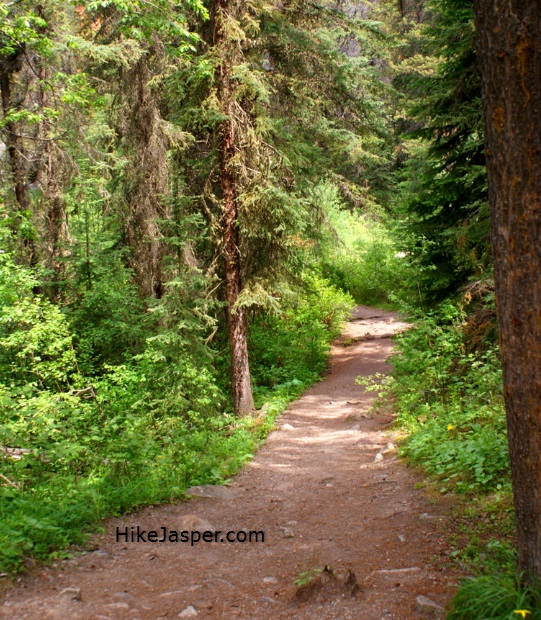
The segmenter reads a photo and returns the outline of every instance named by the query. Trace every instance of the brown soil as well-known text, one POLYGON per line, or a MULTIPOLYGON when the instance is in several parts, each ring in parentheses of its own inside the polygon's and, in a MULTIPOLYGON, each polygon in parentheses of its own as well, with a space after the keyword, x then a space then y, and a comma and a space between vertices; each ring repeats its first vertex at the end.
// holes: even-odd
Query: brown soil
POLYGON ((443 504, 430 499, 424 491, 415 487, 421 478, 397 459, 392 447, 374 460, 392 439, 392 415, 371 412, 374 394, 355 384, 355 378, 389 371, 385 362, 392 350, 391 335, 407 326, 392 313, 360 306, 332 351, 330 371, 325 380, 313 386, 283 414, 265 446, 229 486, 232 497, 217 499, 193 499, 166 506, 154 507, 107 522, 107 533, 97 541, 97 550, 37 571, 5 587, 0 618, 23 619, 153 620, 195 616, 207 619, 316 619, 411 620, 422 617, 415 601, 421 594, 444 606, 452 595, 457 576, 450 568, 442 568, 442 558, 446 555, 445 530, 448 523, 443 504), (138 526, 145 530, 186 529, 199 520, 204 519, 218 530, 264 530, 266 542, 185 544, 179 543, 115 543, 115 527, 138 526), (302 574, 304 583, 298 595, 294 581, 302 574))

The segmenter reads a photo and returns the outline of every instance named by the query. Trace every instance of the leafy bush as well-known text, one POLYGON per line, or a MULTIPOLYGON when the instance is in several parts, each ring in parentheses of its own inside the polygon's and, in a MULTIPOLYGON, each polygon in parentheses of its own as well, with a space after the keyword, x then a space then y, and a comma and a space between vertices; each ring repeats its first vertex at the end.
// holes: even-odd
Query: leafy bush
MULTIPOLYGON (((15 266, 6 253, 0 255, 1 282, 0 287, 0 457, 2 466, 0 484, 0 572, 21 569, 24 557, 47 558, 70 543, 79 543, 99 519, 148 503, 180 497, 184 489, 191 484, 223 481, 251 455, 263 432, 250 421, 239 421, 222 413, 223 397, 216 384, 210 352, 204 353, 193 344, 198 330, 190 324, 191 337, 185 336, 181 324, 161 320, 161 332, 143 342, 143 352, 135 356, 124 355, 125 364, 103 365, 100 376, 84 375, 77 360, 77 341, 94 342, 94 335, 105 340, 102 347, 110 358, 116 331, 122 331, 122 315, 112 315, 110 325, 95 319, 80 338, 76 338, 62 309, 33 292, 39 284, 31 270, 15 266)), ((86 310, 108 295, 115 301, 115 292, 96 287, 82 303, 86 310)))
POLYGON ((354 304, 353 298, 335 287, 329 281, 314 273, 305 273, 303 277, 303 286, 296 299, 287 303, 281 313, 257 316, 252 326, 250 337, 251 369, 256 388, 255 393, 266 393, 271 388, 295 382, 305 386, 315 381, 325 369, 331 341, 339 334, 343 322, 354 304))
POLYGON ((447 302, 439 309, 418 318, 414 327, 397 338, 397 352, 393 357, 394 373, 388 386, 396 402, 399 423, 408 430, 409 436, 402 447, 402 452, 414 462, 423 466, 427 472, 441 480, 441 491, 451 489, 469 492, 499 488, 509 483, 509 470, 500 360, 497 349, 490 348, 483 351, 467 353, 463 341, 464 313, 459 305, 447 302))
POLYGON ((345 209, 341 204, 336 186, 325 183, 316 187, 314 191, 321 207, 325 214, 325 224, 321 247, 323 273, 336 287, 348 292, 356 302, 371 305, 388 305, 390 301, 390 294, 404 296, 411 286, 411 276, 409 264, 405 256, 400 253, 383 214, 372 213, 362 214, 345 209))
POLYGON ((172 368, 169 359, 159 357, 155 349, 151 348, 130 364, 110 368, 109 373, 87 389, 52 392, 28 385, 18 388, 1 385, 0 445, 7 447, 2 455, 3 484, 0 488, 0 515, 3 525, 0 537, 0 571, 20 569, 24 556, 44 558, 71 543, 79 543, 100 518, 130 510, 142 504, 166 501, 182 496, 184 488, 193 484, 216 483, 227 479, 251 456, 263 433, 252 420, 239 421, 220 412, 221 397, 209 370, 194 365, 188 354, 180 357, 172 368))
POLYGON ((138 293, 136 286, 131 280, 132 274, 122 263, 118 255, 101 253, 102 263, 94 267, 91 287, 83 282, 77 292, 77 299, 67 310, 71 326, 76 336, 76 343, 80 365, 85 372, 95 374, 100 372, 103 364, 122 363, 130 355, 141 351, 144 347, 152 322, 138 293))

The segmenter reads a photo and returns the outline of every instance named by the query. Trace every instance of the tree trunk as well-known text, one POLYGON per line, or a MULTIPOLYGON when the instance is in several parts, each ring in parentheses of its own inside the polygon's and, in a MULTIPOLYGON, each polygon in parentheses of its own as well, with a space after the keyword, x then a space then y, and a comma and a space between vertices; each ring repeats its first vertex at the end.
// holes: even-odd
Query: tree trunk
MULTIPOLYGON (((27 170, 23 140, 19 134, 19 129, 16 123, 12 121, 7 121, 3 132, 13 183, 13 190, 18 210, 22 217, 27 218, 29 206, 27 179, 27 170)), ((21 71, 23 64, 23 48, 19 48, 12 54, 0 59, 0 91, 4 119, 13 109, 12 98, 12 84, 13 76, 21 71)), ((31 236, 23 239, 24 246, 29 254, 28 262, 33 267, 37 262, 34 240, 31 236)))
MULTIPOLYGON (((67 226, 62 194, 62 174, 57 147, 50 139, 50 121, 45 119, 41 122, 38 136, 47 141, 41 153, 41 161, 38 167, 37 178, 39 179, 45 204, 45 214, 46 226, 44 233, 48 262, 53 274, 49 285, 51 298, 57 302, 60 297, 61 283, 65 276, 65 267, 62 257, 62 244, 67 236, 67 226)), ((42 65, 39 72, 41 83, 38 87, 40 108, 44 110, 49 102, 47 94, 42 85, 46 82, 47 77, 45 69, 42 65)))
POLYGON ((214 46, 222 60, 217 69, 216 78, 218 99, 227 118, 222 121, 220 127, 220 179, 223 216, 222 223, 222 232, 226 293, 232 380, 232 391, 234 410, 237 415, 249 415, 254 409, 248 359, 246 314, 243 307, 235 307, 242 289, 241 270, 241 259, 239 247, 240 238, 238 224, 238 193, 234 162, 236 151, 233 109, 234 103, 234 88, 230 78, 234 45, 228 42, 223 20, 231 8, 232 0, 215 0, 213 5, 214 25, 214 46))
POLYGON ((486 145, 495 275, 509 447, 517 528, 518 570, 527 581, 541 581, 541 3, 521 0, 476 0, 475 4, 479 59, 482 79, 486 135, 486 145))
MULTIPOLYGON (((24 150, 21 139, 19 138, 16 125, 13 121, 8 121, 6 124, 5 140, 14 184, 14 192, 16 200, 21 211, 26 211, 28 207, 27 191, 25 178, 24 155, 24 150)), ((12 110, 11 101, 11 85, 12 73, 5 60, 0 66, 0 88, 4 118, 12 110)), ((16 62, 14 59, 14 64, 16 67, 16 62)))
POLYGON ((169 141, 162 129, 162 122, 158 102, 149 85, 152 79, 151 65, 159 66, 160 58, 153 48, 149 48, 147 55, 143 56, 133 67, 121 74, 122 93, 125 103, 122 113, 126 118, 123 136, 130 153, 130 162, 126 174, 126 186, 127 212, 125 217, 126 239, 133 252, 131 260, 140 289, 145 297, 162 298, 164 290, 162 263, 164 251, 160 221, 168 218, 166 203, 166 196, 169 192, 168 181, 168 156, 169 141))

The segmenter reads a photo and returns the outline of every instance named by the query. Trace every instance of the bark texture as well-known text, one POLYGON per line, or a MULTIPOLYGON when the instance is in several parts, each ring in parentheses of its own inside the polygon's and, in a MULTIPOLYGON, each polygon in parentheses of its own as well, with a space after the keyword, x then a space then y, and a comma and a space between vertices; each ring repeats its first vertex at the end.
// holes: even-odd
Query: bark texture
MULTIPOLYGON (((18 134, 16 124, 12 121, 8 121, 5 125, 5 141, 12 174, 15 198, 21 211, 27 210, 29 205, 27 196, 26 177, 24 162, 24 146, 18 134)), ((22 53, 15 53, 10 57, 3 59, 0 63, 0 88, 2 103, 3 115, 6 116, 12 111, 11 81, 14 74, 19 71, 22 65, 22 53)))
MULTIPOLYGON (((16 122, 9 120, 5 123, 2 133, 2 138, 6 148, 10 170, 13 182, 13 188, 16 207, 22 217, 28 217, 30 205, 28 194, 28 175, 29 167, 28 163, 31 158, 25 148, 24 140, 21 134, 21 129, 16 122)), ((18 88, 19 92, 15 95, 13 86, 16 79, 24 72, 25 48, 21 46, 11 54, 0 57, 0 90, 2 106, 2 118, 8 117, 9 113, 24 108, 24 104, 27 94, 27 79, 18 80, 24 84, 18 88)), ((36 249, 33 236, 23 238, 25 259, 32 266, 37 263, 36 249)))
POLYGON ((232 380, 232 391, 234 410, 237 415, 248 415, 254 410, 249 367, 247 339, 247 323, 244 307, 235 307, 242 289, 240 239, 238 224, 238 190, 234 159, 237 151, 234 117, 234 86, 231 81, 232 56, 234 52, 234 45, 228 42, 226 24, 227 17, 234 3, 229 0, 215 0, 213 5, 214 27, 214 47, 223 59, 216 71, 217 96, 226 117, 220 124, 220 177, 222 208, 222 248, 224 264, 232 380))
POLYGON ((153 48, 131 68, 122 72, 121 81, 125 102, 121 109, 122 115, 127 117, 121 130, 125 144, 131 156, 126 176, 126 187, 127 211, 125 216, 126 240, 133 252, 131 260, 139 287, 146 297, 161 298, 164 291, 162 263, 165 251, 159 221, 167 219, 168 215, 165 199, 169 193, 168 180, 168 156, 169 141, 162 128, 163 122, 156 97, 149 85, 152 79, 151 64, 159 65, 161 58, 160 50, 153 48))
POLYGON ((541 3, 521 0, 476 0, 475 5, 479 57, 482 80, 486 135, 487 161, 498 314, 508 428, 508 435, 516 516, 518 552, 518 570, 528 580, 541 580, 541 3))

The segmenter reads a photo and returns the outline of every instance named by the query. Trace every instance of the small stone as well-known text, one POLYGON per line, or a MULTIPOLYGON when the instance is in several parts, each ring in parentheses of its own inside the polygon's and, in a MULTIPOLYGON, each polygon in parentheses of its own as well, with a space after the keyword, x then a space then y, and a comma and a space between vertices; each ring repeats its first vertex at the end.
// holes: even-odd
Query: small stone
POLYGON ((207 600, 199 600, 196 602, 197 608, 209 609, 212 609, 213 607, 213 603, 207 600))
POLYGON ((231 500, 236 498, 237 494, 235 491, 224 486, 218 485, 201 485, 187 488, 184 494, 193 497, 218 499, 231 500))
POLYGON ((295 526, 299 524, 299 522, 295 520, 291 520, 286 523, 286 525, 291 526, 295 526))
POLYGON ((386 454, 395 451, 395 445, 391 442, 390 441, 382 451, 382 454, 386 454))
POLYGON ((266 577, 263 579, 263 583, 268 584, 276 584, 278 583, 278 579, 277 578, 273 576, 268 576, 270 577, 266 577))
POLYGON ((179 521, 177 527, 178 531, 195 531, 202 532, 206 531, 215 532, 216 530, 212 524, 206 520, 196 515, 184 515, 179 521))
POLYGON ((380 462, 384 460, 383 454, 382 453, 377 453, 374 459, 374 462, 380 462))
POLYGON ((294 532, 289 528, 285 527, 281 527, 279 528, 282 532, 282 537, 285 538, 294 538, 294 532))
POLYGON ((291 425, 286 423, 287 424, 282 425, 281 430, 286 431, 291 431, 296 429, 291 425))
POLYGON ((75 588, 67 587, 69 588, 65 588, 59 593, 71 599, 72 600, 80 601, 82 597, 81 596, 81 589, 79 588, 75 588))
POLYGON ((180 618, 188 618, 195 617, 199 614, 198 613, 194 606, 189 606, 186 608, 178 614, 179 619, 180 618))
POLYGON ((444 610, 444 608, 440 606, 426 596, 421 595, 416 598, 416 606, 419 613, 424 615, 428 617, 436 617, 440 615, 444 610))
POLYGON ((438 519, 445 518, 438 515, 431 515, 427 513, 421 513, 419 517, 420 519, 425 520, 438 519))
POLYGON ((260 601, 263 603, 275 605, 279 603, 278 602, 270 597, 266 596, 262 596, 264 597, 260 597, 260 601))
POLYGON ((401 543, 405 543, 406 541, 406 537, 403 535, 398 535, 398 538, 401 543))
POLYGON ((125 609, 123 610, 127 610, 131 607, 127 603, 121 602, 114 602, 116 603, 112 603, 105 605, 105 607, 118 610, 125 609))
POLYGON ((329 487, 328 488, 334 487, 333 483, 327 483, 326 482, 325 487, 329 487))
POLYGON ((131 606, 135 606, 133 605, 137 604, 137 599, 131 594, 127 592, 117 592, 112 595, 112 597, 114 600, 119 602, 123 602, 130 605, 131 606))

